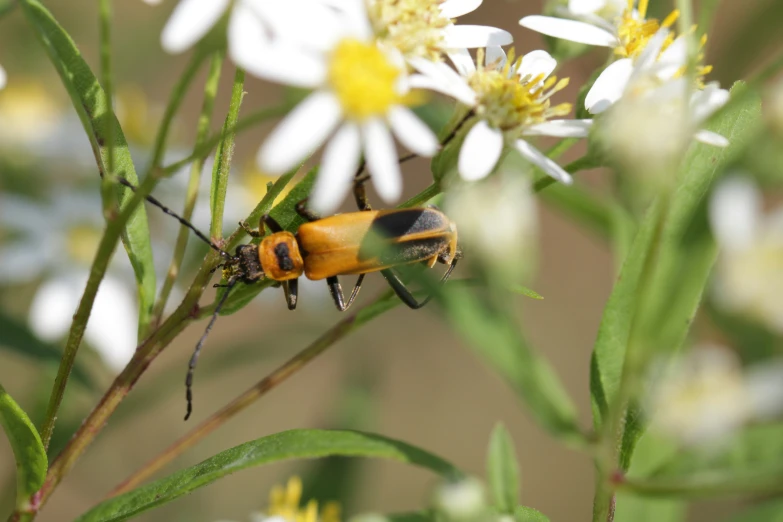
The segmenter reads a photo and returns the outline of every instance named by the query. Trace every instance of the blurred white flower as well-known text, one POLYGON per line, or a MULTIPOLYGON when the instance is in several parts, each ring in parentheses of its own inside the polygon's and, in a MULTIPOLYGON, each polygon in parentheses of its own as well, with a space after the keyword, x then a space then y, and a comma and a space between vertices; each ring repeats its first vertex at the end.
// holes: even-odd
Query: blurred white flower
POLYGON ((444 55, 455 49, 510 45, 513 39, 509 32, 493 27, 469 25, 455 25, 452 20, 474 11, 481 5, 483 0, 410 0, 406 1, 392 0, 368 0, 368 11, 373 29, 381 45, 396 49, 406 58, 418 57, 433 61, 440 61, 444 55))
POLYGON ((711 197, 709 213, 712 230, 721 250, 716 269, 713 288, 716 304, 726 311, 743 315, 759 321, 778 333, 783 333, 783 251, 783 206, 766 216, 762 212, 762 197, 754 183, 747 178, 738 176, 728 178, 718 184, 711 197))
POLYGON ((451 53, 458 73, 443 63, 434 63, 421 59, 415 60, 414 65, 427 76, 412 80, 415 85, 450 94, 473 109, 477 120, 466 136, 459 155, 458 170, 463 179, 472 181, 486 177, 495 168, 505 145, 511 145, 526 159, 560 182, 570 184, 573 178, 557 164, 521 137, 527 136, 586 137, 593 120, 551 119, 569 113, 573 107, 567 103, 551 106, 550 97, 568 85, 568 78, 558 80, 552 73, 557 65, 556 60, 543 50, 533 51, 515 60, 513 49, 508 57, 500 47, 490 47, 484 52, 480 49, 475 63, 467 51, 451 53))
POLYGON ((0 68, 0 89, 4 88, 7 82, 7 75, 5 71, 1 65, 0 68))
MULTIPOLYGON (((311 55, 313 61, 307 68, 291 63, 285 71, 289 84, 309 87, 316 90, 286 116, 271 133, 259 151, 258 160, 261 170, 273 174, 280 174, 294 167, 322 144, 327 141, 319 174, 309 203, 316 212, 325 213, 334 211, 348 192, 363 152, 374 185, 382 199, 388 203, 396 201, 402 193, 402 180, 392 133, 407 148, 418 155, 430 157, 438 150, 438 142, 434 134, 406 105, 411 102, 405 65, 398 53, 384 51, 375 44, 363 3, 358 0, 344 0, 345 17, 352 23, 346 23, 344 33, 327 52, 311 55)), ((249 72, 265 66, 259 58, 256 68, 248 68, 249 72)))
POLYGON ((458 480, 443 482, 436 489, 433 500, 433 507, 445 516, 446 520, 474 520, 485 512, 487 506, 483 485, 476 478, 469 477, 458 480))
POLYGON ((527 16, 518 21, 522 26, 546 35, 583 44, 613 48, 615 56, 633 58, 641 54, 650 39, 662 28, 669 28, 677 19, 680 13, 675 10, 661 22, 656 19, 646 19, 648 0, 640 0, 638 8, 634 8, 635 0, 627 0, 624 10, 618 1, 594 0, 586 0, 576 1, 572 0, 565 15, 580 19, 576 20, 538 15, 527 16))
POLYGON ((340 22, 337 10, 329 7, 330 0, 235 0, 180 0, 163 30, 161 37, 162 46, 167 52, 176 53, 183 52, 207 34, 230 9, 227 33, 229 54, 235 61, 250 53, 258 54, 257 59, 262 59, 267 50, 279 38, 304 49, 319 48, 329 44, 330 36, 335 34, 340 22))
POLYGON ((525 178, 500 172, 498 176, 479 184, 463 184, 448 191, 445 201, 445 212, 456 220, 460 236, 460 245, 471 254, 470 259, 485 266, 487 273, 511 284, 520 282, 530 275, 535 257, 538 233, 538 216, 536 203, 529 182, 525 178))
MULTIPOLYGON (((0 194, 0 226, 9 233, 11 238, 0 247, 0 284, 24 282, 39 278, 44 278, 33 299, 29 313, 29 321, 32 330, 43 339, 57 342, 67 333, 88 277, 88 269, 103 230, 100 203, 97 198, 75 193, 66 192, 57 195, 50 204, 43 204, 15 196, 0 194)), ((109 367, 118 372, 130 358, 136 346, 137 308, 132 286, 112 272, 102 281, 85 334, 86 339, 99 353, 109 367)), ((127 273, 130 269, 126 255, 114 256, 125 260, 127 273)))
POLYGON ((761 366, 748 368, 744 371, 733 352, 718 346, 703 346, 694 349, 682 358, 676 360, 666 369, 658 367, 658 375, 653 377, 646 403, 646 410, 651 422, 651 427, 687 445, 711 443, 726 437, 750 421, 763 419, 779 414, 783 409, 783 360, 769 362, 761 366))

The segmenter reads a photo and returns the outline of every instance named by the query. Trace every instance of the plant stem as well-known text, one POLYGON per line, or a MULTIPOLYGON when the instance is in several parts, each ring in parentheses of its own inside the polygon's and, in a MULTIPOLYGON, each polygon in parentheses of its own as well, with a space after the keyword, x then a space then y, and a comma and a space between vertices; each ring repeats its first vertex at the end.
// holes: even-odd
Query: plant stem
POLYGON ((779 473, 738 476, 735 471, 734 472, 709 474, 702 477, 647 479, 639 479, 625 478, 616 485, 617 489, 631 492, 636 495, 651 497, 665 497, 694 498, 716 496, 748 494, 763 495, 778 495, 783 493, 783 482, 779 473))
MULTIPOLYGON (((103 90, 106 96, 107 108, 110 122, 114 120, 113 101, 114 94, 113 87, 111 59, 111 21, 112 9, 111 0, 99 0, 99 31, 101 74, 103 90)), ((115 128, 113 124, 108 124, 106 128, 106 175, 101 178, 101 186, 104 217, 108 220, 113 210, 111 192, 113 185, 110 180, 114 175, 115 128)))
POLYGON ((381 314, 400 303, 390 291, 384 294, 348 317, 341 320, 307 347, 204 421, 195 428, 179 439, 133 474, 113 490, 108 496, 115 496, 135 488, 179 455, 290 377, 314 359, 347 335, 381 314))
POLYGON ((224 209, 229 175, 234 151, 235 133, 226 131, 236 126, 239 112, 244 93, 244 84, 245 72, 240 68, 236 68, 229 108, 223 128, 224 132, 224 138, 219 145, 212 175, 211 198, 211 219, 210 234, 212 238, 222 238, 224 209))
POLYGON ((54 385, 41 430, 41 435, 44 447, 48 447, 54 428, 57 413, 63 398, 65 388, 84 334, 99 286, 107 270, 110 261, 121 235, 129 219, 138 206, 153 187, 155 180, 150 177, 142 185, 134 196, 121 212, 112 220, 108 221, 106 229, 100 242, 91 267, 87 283, 74 317, 54 385))
POLYGON ((188 156, 169 165, 162 168, 164 175, 168 176, 176 172, 196 160, 205 158, 209 155, 213 148, 219 144, 228 134, 237 134, 267 120, 277 117, 285 115, 290 108, 287 104, 278 106, 262 109, 237 121, 233 126, 223 130, 219 133, 208 138, 188 156))
POLYGON ((420 206, 439 194, 442 191, 438 183, 433 183, 420 193, 398 206, 401 208, 411 208, 420 206))
POLYGON ((152 158, 148 167, 149 172, 160 167, 162 162, 171 125, 176 114, 184 99, 188 89, 207 55, 197 50, 192 56, 190 61, 171 93, 155 138, 152 149, 153 151, 152 158))
MULTIPOLYGON (((218 87, 223 60, 222 53, 216 52, 212 57, 209 72, 205 86, 202 107, 197 126, 197 132, 194 149, 198 149, 206 139, 209 131, 210 122, 218 87)), ((180 270, 184 257, 190 233, 186 227, 181 226, 177 238, 173 255, 152 316, 152 325, 158 325, 180 270)), ((184 209, 182 215, 186 220, 190 220, 194 210, 199 190, 201 173, 205 158, 198 158, 192 165, 185 200, 184 209)))

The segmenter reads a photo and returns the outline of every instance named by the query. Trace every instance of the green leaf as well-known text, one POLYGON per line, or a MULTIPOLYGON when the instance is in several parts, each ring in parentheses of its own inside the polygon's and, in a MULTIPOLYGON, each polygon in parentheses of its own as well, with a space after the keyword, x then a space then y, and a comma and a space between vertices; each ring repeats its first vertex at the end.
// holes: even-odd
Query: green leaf
POLYGON ((532 350, 524 338, 510 313, 508 303, 473 291, 462 285, 446 285, 438 291, 444 295, 439 301, 449 321, 455 329, 491 367, 499 373, 529 406, 534 416, 542 426, 562 439, 579 444, 583 442, 583 437, 579 429, 575 407, 556 374, 547 361, 532 350))
POLYGON ((723 522, 783 522, 783 499, 774 499, 749 508, 736 515, 723 520, 723 522))
POLYGON ((521 294, 536 300, 542 300, 545 298, 533 290, 529 288, 518 284, 511 287, 510 290, 515 293, 521 294))
MULTIPOLYGON (((138 186, 138 180, 125 137, 114 115, 110 110, 107 96, 71 38, 42 4, 36 0, 20 0, 19 3, 26 17, 49 56, 69 95, 88 137, 101 174, 108 172, 107 164, 110 146, 113 150, 113 167, 116 174, 138 186), (113 139, 113 143, 106 143, 109 136, 113 139)), ((150 321, 156 293, 155 275, 148 223, 144 207, 139 205, 130 218, 122 239, 136 277, 139 302, 139 323, 141 332, 145 332, 150 321)), ((134 194, 130 189, 118 186, 116 191, 121 209, 129 203, 134 194)))
POLYGON ((306 221, 295 210, 296 204, 305 199, 309 196, 318 173, 318 168, 316 167, 310 170, 301 181, 299 181, 280 203, 271 210, 270 215, 280 224, 283 229, 294 232, 306 221))
MULTIPOLYGON (((0 310, 0 345, 5 347, 20 355, 58 364, 62 357, 62 351, 57 347, 41 340, 22 323, 6 315, 0 310)), ((81 363, 77 361, 71 375, 82 385, 91 390, 96 391, 95 384, 81 363)))
POLYGON ((463 476, 459 470, 441 458, 409 444, 374 434, 346 431, 311 430, 293 430, 275 434, 240 445, 220 453, 200 463, 138 489, 103 502, 78 518, 79 522, 103 522, 124 520, 188 494, 225 476, 240 470, 288 459, 315 458, 337 455, 389 459, 420 466, 445 476, 463 476))
POLYGON ((492 433, 488 450, 487 461, 487 476, 494 507, 502 513, 512 514, 519 503, 520 478, 517 458, 512 438, 502 423, 497 423, 492 433))
POLYGON ((514 518, 515 522, 549 522, 549 518, 540 512, 530 507, 524 506, 517 506, 514 512, 514 518))
MULTIPOLYGON (((640 314, 638 345, 645 351, 641 355, 646 361, 656 350, 661 354, 671 354, 678 350, 684 341, 702 298, 703 292, 717 255, 717 247, 709 230, 707 215, 707 195, 716 176, 740 157, 758 134, 761 120, 761 104, 758 96, 744 96, 745 85, 738 82, 731 90, 732 97, 741 97, 741 103, 734 103, 711 120, 707 128, 728 138, 731 144, 723 149, 694 143, 682 163, 679 177, 680 183, 671 197, 661 230, 655 257, 640 314)), ((634 446, 645 425, 640 422, 626 424, 621 451, 621 465, 628 462, 634 446)))
POLYGON ((48 466, 46 453, 39 434, 27 415, 11 397, 0 384, 0 422, 8 438, 16 460, 17 476, 17 510, 25 510, 29 505, 30 498, 42 487, 45 478, 48 466))

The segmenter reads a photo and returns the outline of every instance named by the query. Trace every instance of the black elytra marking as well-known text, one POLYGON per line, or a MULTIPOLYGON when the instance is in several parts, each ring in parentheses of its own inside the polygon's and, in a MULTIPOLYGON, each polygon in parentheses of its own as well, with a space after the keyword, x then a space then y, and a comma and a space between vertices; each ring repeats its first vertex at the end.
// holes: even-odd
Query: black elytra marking
POLYGON ((430 231, 438 231, 449 226, 441 213, 427 208, 417 208, 378 216, 374 219, 371 227, 371 231, 383 237, 395 238, 410 234, 415 234, 430 231))
POLYGON ((274 252, 277 259, 278 265, 281 270, 285 271, 289 271, 294 269, 294 263, 290 256, 290 252, 287 244, 283 243, 278 243, 274 248, 274 252))

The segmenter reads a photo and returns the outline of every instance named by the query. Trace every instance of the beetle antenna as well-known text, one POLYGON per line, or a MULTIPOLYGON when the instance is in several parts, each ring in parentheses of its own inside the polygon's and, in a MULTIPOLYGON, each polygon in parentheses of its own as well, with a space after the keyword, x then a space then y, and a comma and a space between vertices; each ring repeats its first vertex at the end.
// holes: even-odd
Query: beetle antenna
POLYGON ((184 420, 188 420, 192 412, 192 404, 193 400, 192 387, 195 369, 200 352, 208 335, 217 319, 219 313, 225 303, 230 292, 239 280, 235 277, 229 280, 225 291, 218 302, 207 326, 202 336, 199 340, 190 359, 188 370, 185 381, 186 387, 186 391, 187 411, 184 420))
MULTIPOLYGON (((221 254, 225 258, 233 258, 230 254, 219 247, 213 241, 200 231, 191 223, 164 205, 158 200, 152 196, 148 195, 145 199, 168 215, 173 217, 179 221, 184 226, 188 228, 195 233, 197 237, 207 244, 213 249, 221 254)), ((115 177, 119 183, 129 188, 136 193, 137 187, 126 179, 120 176, 115 177)))

